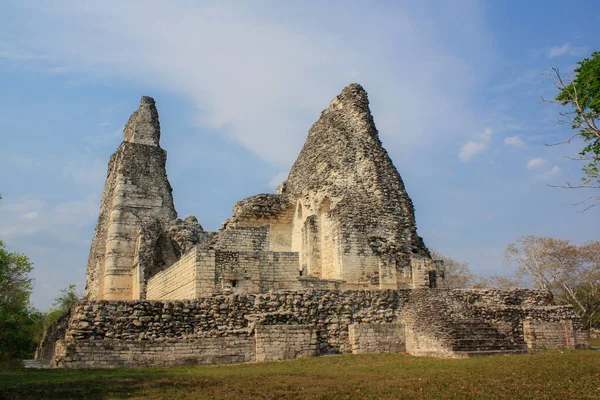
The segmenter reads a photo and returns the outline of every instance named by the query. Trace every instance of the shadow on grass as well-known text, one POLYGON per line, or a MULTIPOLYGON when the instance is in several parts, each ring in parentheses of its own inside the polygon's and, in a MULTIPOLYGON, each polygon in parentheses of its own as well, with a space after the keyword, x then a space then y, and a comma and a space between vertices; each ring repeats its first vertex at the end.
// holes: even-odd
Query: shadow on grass
POLYGON ((134 397, 144 397, 150 394, 179 392, 183 393, 205 389, 210 390, 218 383, 199 379, 189 379, 185 381, 181 379, 171 378, 156 379, 156 377, 150 378, 140 378, 134 379, 121 379, 117 378, 111 379, 79 380, 75 382, 64 382, 29 384, 3 388, 0 394, 0 399, 89 399, 93 400, 108 399, 124 399, 134 397))

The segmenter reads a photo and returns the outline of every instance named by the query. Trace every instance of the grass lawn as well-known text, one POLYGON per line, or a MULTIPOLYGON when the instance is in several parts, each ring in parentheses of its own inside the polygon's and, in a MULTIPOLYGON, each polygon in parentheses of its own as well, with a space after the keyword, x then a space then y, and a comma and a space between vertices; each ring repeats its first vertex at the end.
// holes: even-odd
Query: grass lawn
POLYGON ((0 370, 0 399, 73 398, 100 399, 140 398, 149 399, 212 399, 216 398, 293 399, 427 399, 432 398, 457 399, 600 399, 600 351, 547 351, 534 355, 499 356, 465 359, 438 359, 391 354, 321 357, 290 361, 228 366, 74 370, 28 370, 6 367, 0 370))

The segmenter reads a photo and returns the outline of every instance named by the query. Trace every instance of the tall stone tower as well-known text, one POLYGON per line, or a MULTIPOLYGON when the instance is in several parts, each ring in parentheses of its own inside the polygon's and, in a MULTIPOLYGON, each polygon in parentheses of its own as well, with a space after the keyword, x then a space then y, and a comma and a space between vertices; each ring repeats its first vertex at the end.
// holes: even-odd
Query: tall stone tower
POLYGON ((158 112, 153 99, 149 97, 142 97, 140 106, 131 116, 124 129, 124 140, 109 160, 107 177, 101 201, 100 212, 89 256, 87 268, 86 298, 101 300, 131 299, 133 289, 136 283, 133 276, 133 268, 136 263, 136 251, 142 226, 153 221, 165 222, 174 220, 178 217, 173 204, 172 189, 166 175, 166 152, 160 146, 160 128, 158 112))
POLYGON ((326 280, 342 281, 344 288, 374 288, 425 287, 436 284, 435 268, 429 252, 417 230, 413 205, 402 180, 381 142, 370 111, 367 94, 360 84, 351 84, 333 99, 310 130, 305 143, 286 180, 274 195, 258 195, 239 202, 234 208, 232 217, 224 227, 247 227, 268 225, 270 230, 269 250, 276 252, 296 252, 299 256, 301 275, 326 280))
MULTIPOLYGON (((431 258, 422 239, 417 233, 413 204, 405 189, 402 179, 382 145, 370 111, 367 93, 360 84, 350 84, 340 93, 321 114, 320 119, 311 127, 307 139, 280 192, 298 201, 298 206, 316 217, 304 229, 308 231, 315 225, 320 226, 321 237, 316 239, 321 245, 320 257, 306 260, 311 270, 320 276, 341 279, 351 282, 363 281, 375 254, 379 260, 393 263, 388 268, 409 268, 411 259, 431 258)), ((386 268, 378 268, 380 281, 386 268)))

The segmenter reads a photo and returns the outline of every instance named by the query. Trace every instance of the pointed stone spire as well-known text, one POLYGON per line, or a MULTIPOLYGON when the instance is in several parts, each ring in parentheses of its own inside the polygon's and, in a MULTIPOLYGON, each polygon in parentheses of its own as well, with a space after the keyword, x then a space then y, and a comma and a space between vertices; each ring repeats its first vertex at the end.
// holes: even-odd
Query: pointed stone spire
POLYGON ((345 233, 345 237, 370 237, 371 243, 378 242, 377 246, 400 251, 406 255, 419 254, 429 258, 429 253, 421 238, 417 235, 413 204, 406 191, 402 180, 381 142, 370 111, 367 93, 360 84, 351 84, 332 100, 328 108, 323 111, 320 118, 311 128, 305 144, 290 172, 283 194, 302 200, 304 206, 317 210, 326 204, 330 215, 345 233))
POLYGON ((133 273, 136 264, 136 249, 141 226, 157 221, 163 223, 177 218, 172 195, 172 189, 166 174, 166 152, 159 146, 160 132, 158 113, 153 98, 144 96, 138 109, 131 116, 124 130, 124 140, 109 161, 108 172, 101 201, 99 217, 88 260, 86 294, 87 298, 114 300, 131 299, 139 280, 133 273))
POLYGON ((124 129, 124 141, 128 142, 155 146, 159 146, 160 138, 160 125, 158 112, 153 97, 143 96, 141 99, 140 107, 132 114, 124 129))

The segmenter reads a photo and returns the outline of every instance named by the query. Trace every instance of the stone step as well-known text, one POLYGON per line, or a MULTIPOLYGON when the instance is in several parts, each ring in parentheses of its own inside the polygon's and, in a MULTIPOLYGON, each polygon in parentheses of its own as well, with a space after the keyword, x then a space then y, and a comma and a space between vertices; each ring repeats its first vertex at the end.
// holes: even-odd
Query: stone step
POLYGON ((523 349, 511 349, 489 350, 462 351, 454 351, 454 354, 459 357, 472 357, 491 356, 504 355, 527 354, 531 352, 525 348, 523 349))

